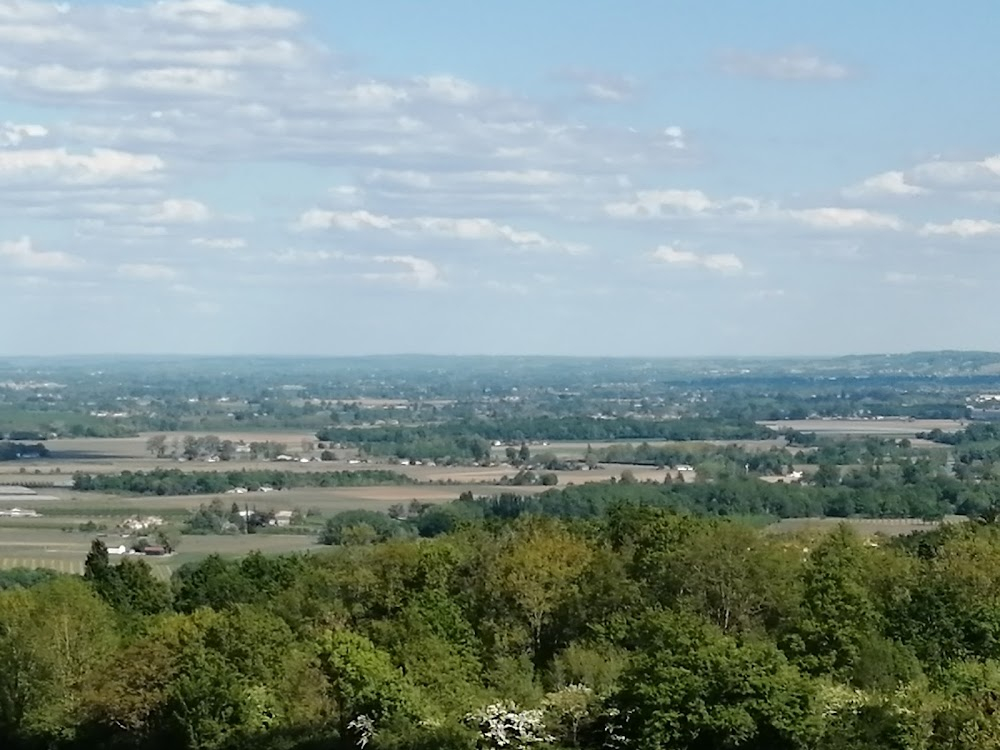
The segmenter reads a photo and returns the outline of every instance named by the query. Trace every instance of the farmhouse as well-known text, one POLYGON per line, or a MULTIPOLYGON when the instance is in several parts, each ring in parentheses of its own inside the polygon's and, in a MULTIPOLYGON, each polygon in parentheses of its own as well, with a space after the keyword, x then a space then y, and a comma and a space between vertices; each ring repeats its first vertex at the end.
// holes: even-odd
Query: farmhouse
POLYGON ((274 524, 279 527, 287 527, 291 525, 291 521, 295 512, 288 510, 279 510, 274 515, 274 524))

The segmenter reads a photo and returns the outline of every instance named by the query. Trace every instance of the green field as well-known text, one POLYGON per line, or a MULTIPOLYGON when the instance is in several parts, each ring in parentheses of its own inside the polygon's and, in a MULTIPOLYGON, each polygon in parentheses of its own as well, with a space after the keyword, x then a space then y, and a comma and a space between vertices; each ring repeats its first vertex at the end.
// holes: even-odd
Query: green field
MULTIPOLYGON (((95 535, 78 532, 69 532, 40 528, 20 528, 0 527, 0 569, 24 568, 46 568, 68 574, 82 574, 85 559, 95 535)), ((183 536, 178 553, 165 557, 143 557, 158 575, 165 579, 184 563, 200 560, 214 552, 228 556, 242 556, 256 550, 271 554, 327 549, 317 544, 315 536, 283 534, 257 534, 246 536, 183 536)), ((110 548, 131 541, 114 535, 101 537, 110 548)))

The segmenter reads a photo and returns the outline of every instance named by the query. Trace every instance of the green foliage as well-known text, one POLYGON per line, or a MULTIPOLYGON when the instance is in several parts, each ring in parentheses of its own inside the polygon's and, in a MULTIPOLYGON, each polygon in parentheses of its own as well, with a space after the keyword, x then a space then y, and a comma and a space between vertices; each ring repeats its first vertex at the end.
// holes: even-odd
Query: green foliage
POLYGON ((178 469, 155 469, 148 472, 141 471, 100 474, 74 473, 73 488, 78 491, 91 491, 135 495, 182 495, 219 494, 238 488, 254 491, 266 488, 277 490, 299 487, 353 487, 383 485, 401 485, 414 483, 412 479, 396 472, 385 470, 313 472, 296 472, 276 470, 238 470, 226 472, 185 472, 178 469))
POLYGON ((100 540, 95 539, 86 560, 84 578, 91 583, 98 595, 117 612, 127 615, 150 615, 160 613, 169 609, 171 602, 170 590, 167 584, 155 577, 148 563, 141 559, 124 558, 116 565, 111 565, 106 547, 100 540))
POLYGON ((366 637, 344 630, 325 633, 319 644, 319 657, 321 668, 326 677, 339 714, 339 725, 343 735, 351 731, 350 723, 365 716, 378 726, 397 718, 411 718, 418 715, 419 697, 414 687, 399 668, 395 666, 387 653, 379 649, 366 637))
POLYGON ((351 545, 368 544, 387 540, 401 533, 402 525, 380 512, 361 510, 350 510, 341 512, 328 519, 319 538, 320 543, 328 545, 351 545))
POLYGON ((635 635, 639 648, 610 703, 620 727, 616 730, 629 739, 630 746, 641 748, 757 748, 764 750, 807 747, 815 733, 814 688, 773 645, 754 641, 740 642, 695 619, 657 614, 640 623, 635 635))
MULTIPOLYGON (((730 520, 689 515, 640 504, 621 504, 595 520, 561 520, 514 513, 474 523, 466 519, 430 538, 397 533, 411 522, 381 516, 393 531, 384 542, 358 533, 384 523, 369 516, 346 516, 336 529, 341 542, 317 554, 290 556, 211 557, 178 568, 168 593, 142 561, 116 560, 95 540, 82 579, 66 577, 0 591, 0 741, 3 747, 87 749, 308 750, 315 748, 451 748, 547 746, 566 748, 786 748, 790 750, 945 750, 989 748, 1000 740, 1000 525, 974 522, 897 541, 859 536, 847 528, 785 536, 730 520)), ((465 498, 451 510, 482 508, 465 498)), ((430 508, 403 511, 418 521, 430 508)))
POLYGON ((44 458, 50 455, 47 447, 41 442, 32 444, 17 442, 5 441, 0 441, 0 461, 14 461, 29 458, 44 458))
POLYGON ((30 588, 53 580, 61 576, 53 570, 41 568, 34 569, 19 567, 0 570, 0 591, 18 588, 30 588))

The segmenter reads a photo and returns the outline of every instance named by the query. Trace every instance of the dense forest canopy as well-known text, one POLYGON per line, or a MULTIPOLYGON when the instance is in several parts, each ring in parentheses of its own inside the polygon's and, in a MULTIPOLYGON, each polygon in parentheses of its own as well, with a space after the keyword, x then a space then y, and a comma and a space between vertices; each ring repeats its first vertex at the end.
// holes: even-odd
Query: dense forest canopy
POLYGON ((168 586, 141 560, 112 561, 100 541, 93 545, 83 578, 0 573, 0 743, 10 748, 490 748, 513 747, 598 748, 921 749, 988 748, 1000 740, 996 695, 1000 688, 1000 527, 972 522, 900 539, 864 540, 845 527, 821 536, 774 535, 731 521, 700 519, 659 509, 620 504, 599 522, 563 521, 531 516, 464 527, 429 541, 350 537, 327 554, 225 560, 216 556, 180 568, 168 586))

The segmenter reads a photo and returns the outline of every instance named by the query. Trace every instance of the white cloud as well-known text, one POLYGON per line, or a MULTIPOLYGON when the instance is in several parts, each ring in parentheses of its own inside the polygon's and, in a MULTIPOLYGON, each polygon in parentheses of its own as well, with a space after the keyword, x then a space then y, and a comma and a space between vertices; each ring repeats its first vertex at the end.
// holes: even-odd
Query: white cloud
POLYGON ((48 130, 45 126, 36 124, 17 124, 9 122, 0 123, 0 147, 18 146, 27 139, 36 138, 42 138, 48 135, 48 130))
POLYGON ((252 5, 231 3, 224 0, 159 0, 149 8, 149 16, 155 21, 172 23, 200 32, 221 32, 289 29, 299 25, 302 19, 298 13, 292 10, 265 4, 252 5))
POLYGON ((417 77, 416 82, 419 92, 431 98, 441 101, 456 104, 466 104, 474 101, 482 95, 480 88, 465 80, 449 75, 436 75, 427 77, 417 77))
POLYGON ((573 68, 556 73, 555 77, 572 85, 576 88, 580 97, 591 101, 620 103, 634 99, 637 93, 638 85, 634 78, 624 75, 602 72, 580 68, 573 68))
POLYGON ((637 193, 634 200, 610 203, 605 206, 606 212, 611 216, 619 218, 648 218, 675 215, 697 215, 707 213, 717 207, 716 203, 700 190, 672 190, 642 191, 637 193))
POLYGON ((17 268, 29 270, 43 270, 62 271, 75 269, 83 265, 83 260, 75 256, 59 251, 43 251, 35 249, 30 237, 22 237, 16 241, 0 242, 0 260, 5 261, 17 268))
POLYGON ((966 238, 985 236, 1000 235, 1000 223, 979 219, 956 219, 947 224, 927 223, 921 228, 920 233, 925 236, 937 236, 948 235, 966 238))
POLYGON ((887 284, 899 286, 929 285, 938 287, 944 284, 955 286, 973 287, 978 286, 978 280, 961 277, 950 274, 921 275, 909 272, 890 271, 885 273, 884 280, 887 284))
POLYGON ((987 185, 996 185, 1000 176, 1000 154, 986 157, 982 160, 960 161, 937 159, 919 164, 910 171, 909 178, 916 183, 933 187, 970 190, 987 185))
POLYGON ((91 184, 151 177, 164 170, 166 163, 157 155, 137 154, 109 149, 96 148, 87 153, 71 153, 65 148, 44 149, 0 150, 0 183, 5 178, 41 178, 67 184, 91 184))
POLYGON ((740 274, 744 269, 744 263, 733 253, 717 254, 700 254, 687 250, 682 250, 669 246, 663 245, 654 250, 651 256, 654 261, 674 266, 692 268, 701 268, 711 271, 729 275, 740 274))
POLYGON ((538 232, 519 230, 487 218, 465 218, 422 216, 407 218, 396 218, 372 213, 366 210, 344 211, 312 209, 303 213, 294 226, 301 231, 336 229, 346 231, 374 230, 390 231, 403 235, 424 234, 453 239, 479 241, 498 241, 526 249, 559 250, 573 254, 583 252, 586 247, 572 243, 561 243, 551 239, 538 232))
POLYGON ((135 71, 126 75, 121 82, 123 86, 147 92, 162 94, 167 93, 205 95, 217 95, 232 90, 239 81, 239 73, 231 70, 215 68, 179 67, 155 68, 135 71))
POLYGON ((337 211, 318 209, 310 209, 302 214, 296 223, 295 228, 301 231, 328 229, 336 229, 352 231, 368 228, 387 230, 396 228, 400 222, 389 217, 376 215, 364 210, 348 211, 337 211))
POLYGON ((141 263, 137 264, 122 264, 117 267, 117 273, 120 277, 137 280, 146 281, 170 281, 178 277, 178 272, 174 269, 168 266, 159 264, 150 264, 141 263))
POLYGON ((278 262, 284 264, 308 265, 336 260, 356 260, 361 259, 357 256, 349 256, 338 251, 317 250, 313 251, 307 250, 288 249, 272 254, 272 257, 278 262))
POLYGON ((68 11, 69 6, 65 3, 42 2, 35 0, 8 0, 0 6, 0 21, 23 23, 56 20, 68 11))
POLYGON ((700 218, 794 222, 822 230, 901 230, 904 224, 897 216, 856 208, 824 207, 799 209, 785 208, 753 198, 740 196, 719 200, 712 198, 701 190, 669 190, 638 191, 631 200, 605 203, 604 212, 611 217, 627 219, 700 218))
POLYGON ((687 142, 684 130, 679 126, 669 126, 663 130, 663 135, 667 140, 669 146, 679 150, 683 150, 687 148, 687 142))
POLYGON ((781 214, 812 227, 823 229, 885 229, 897 231, 903 229, 903 223, 898 217, 888 214, 854 208, 825 207, 808 209, 786 209, 781 214))
POLYGON ((902 171, 887 171, 868 178, 856 185, 847 188, 843 192, 846 197, 855 198, 890 196, 913 196, 926 194, 928 189, 908 183, 906 176, 902 171))
POLYGON ((190 199, 167 199, 158 205, 150 208, 149 212, 143 220, 153 223, 163 223, 167 224, 182 223, 198 223, 208 221, 212 215, 208 207, 198 201, 190 199))
POLYGON ((23 78, 25 83, 39 90, 59 94, 92 94, 107 88, 110 83, 110 75, 103 69, 95 69, 79 70, 70 68, 57 64, 50 64, 27 69, 16 74, 23 78))
POLYGON ((851 75, 852 71, 847 65, 826 59, 804 50, 794 50, 789 52, 772 54, 745 52, 732 52, 724 55, 721 61, 721 69, 728 74, 782 80, 807 81, 828 81, 845 79, 851 75))
POLYGON ((440 272, 435 264, 426 259, 408 255, 400 255, 396 256, 376 256, 373 260, 378 263, 401 266, 403 270, 397 272, 383 273, 364 273, 364 278, 371 280, 387 280, 423 289, 438 287, 443 284, 440 272))
POLYGON ((218 47, 190 49, 162 48, 141 49, 131 53, 131 59, 137 62, 155 64, 172 64, 180 66, 199 66, 209 68, 268 66, 284 67, 299 65, 305 62, 306 53, 301 46, 287 39, 268 40, 264 39, 257 39, 251 44, 243 44, 236 42, 223 48, 218 47))
POLYGON ((227 237, 207 238, 199 237, 191 240, 191 244, 200 247, 223 250, 233 250, 245 248, 247 244, 245 239, 237 237, 227 237))

